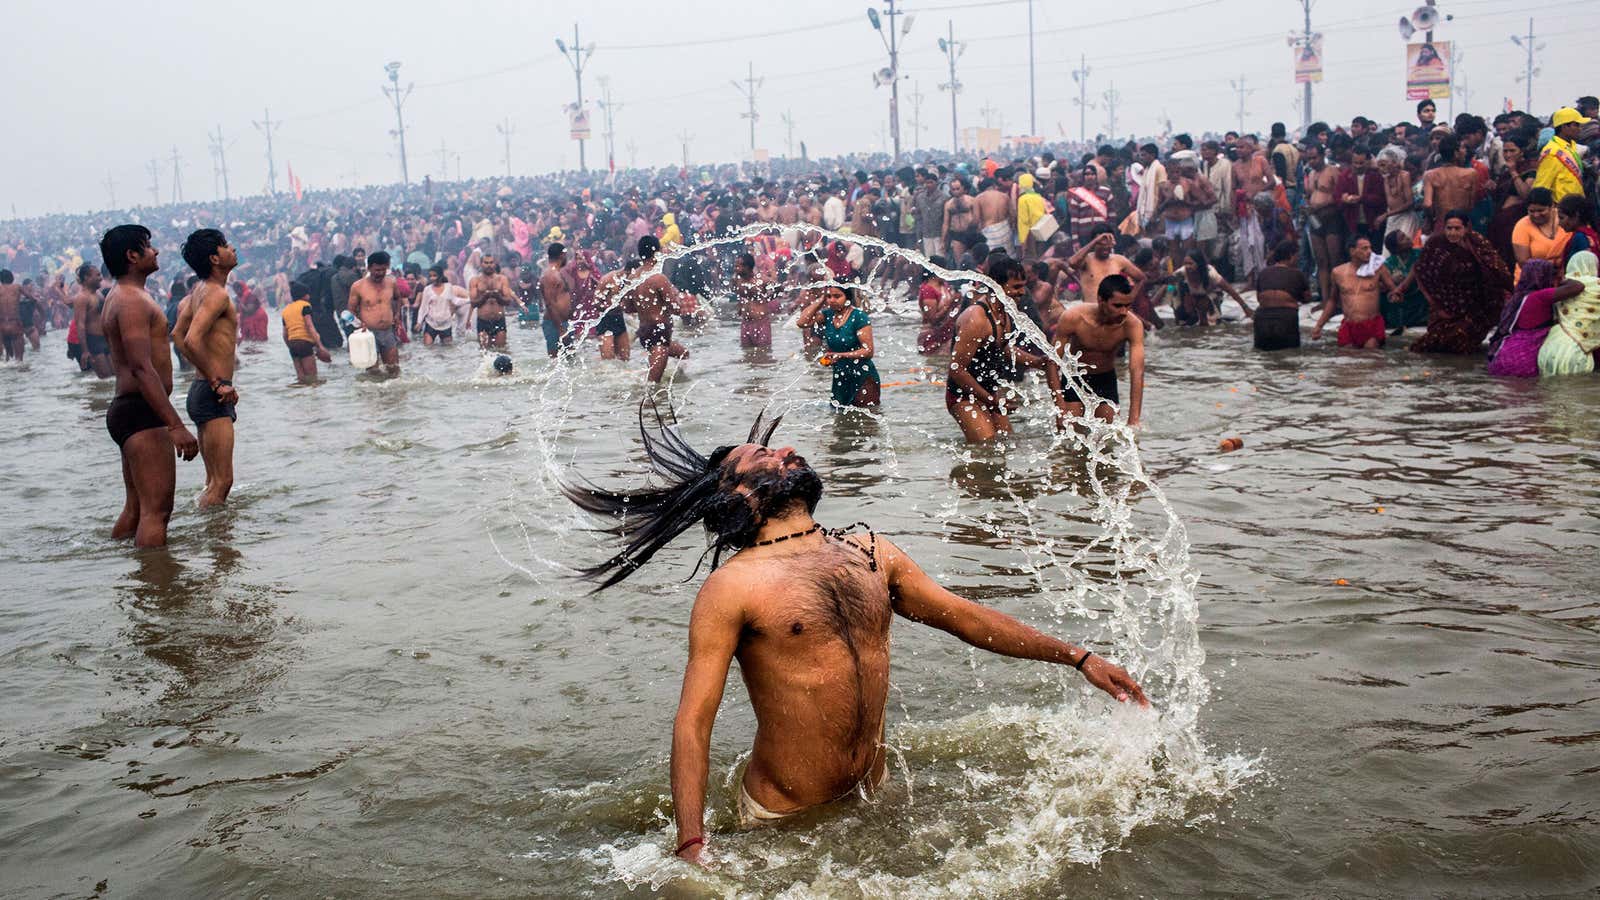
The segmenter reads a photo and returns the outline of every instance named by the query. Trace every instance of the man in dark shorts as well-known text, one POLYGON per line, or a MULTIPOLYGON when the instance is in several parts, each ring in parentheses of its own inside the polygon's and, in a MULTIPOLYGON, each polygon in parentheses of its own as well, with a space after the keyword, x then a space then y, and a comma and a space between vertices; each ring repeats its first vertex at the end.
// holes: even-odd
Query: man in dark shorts
POLYGON ((115 375, 115 397, 106 412, 106 427, 119 449, 126 502, 111 534, 114 539, 133 536, 138 547, 164 546, 175 486, 175 455, 191 461, 199 450, 198 441, 185 427, 169 399, 172 383, 172 357, 168 348, 168 328, 165 313, 145 289, 146 279, 158 269, 157 252, 150 244, 150 231, 141 225, 120 225, 107 232, 99 244, 106 270, 118 281, 106 299, 102 316, 115 375))
POLYGON ((99 378, 111 377, 112 372, 107 341, 103 334, 102 313, 104 301, 99 292, 101 281, 100 271, 90 263, 84 263, 77 269, 78 290, 73 299, 74 320, 81 347, 82 357, 79 365, 86 370, 92 369, 99 378))
POLYGON ((482 259, 480 274, 473 278, 469 287, 471 304, 476 312, 476 326, 480 347, 504 349, 507 345, 505 313, 507 305, 520 305, 507 276, 501 273, 496 258, 486 254, 482 259))
POLYGON ((331 362, 331 355, 324 345, 314 325, 309 286, 295 280, 290 286, 291 302, 285 306, 281 313, 284 340, 290 355, 299 382, 305 384, 315 383, 317 379, 317 361, 331 362))
POLYGON ((234 427, 238 394, 232 383, 239 327, 238 312, 227 286, 228 275, 237 264, 236 253, 217 229, 203 229, 191 233, 182 249, 184 259, 201 279, 183 305, 175 332, 184 355, 194 367, 195 376, 187 395, 186 411, 198 430, 207 483, 198 503, 201 508, 224 505, 233 484, 234 427))
POLYGON ((672 316, 680 309, 679 292, 661 271, 657 255, 660 249, 660 240, 652 235, 645 235, 638 240, 639 266, 649 274, 639 286, 624 297, 625 310, 636 314, 639 318, 638 343, 648 352, 650 362, 647 379, 650 384, 659 384, 664 374, 668 358, 686 359, 689 353, 682 345, 674 341, 672 316))
MULTIPOLYGON (((1085 371, 1081 379, 1098 398, 1092 415, 1105 422, 1112 421, 1120 401, 1115 370, 1115 359, 1118 352, 1126 345, 1130 380, 1130 401, 1128 405, 1128 425, 1133 428, 1140 424, 1144 383, 1144 327, 1138 317, 1129 314, 1134 300, 1134 285, 1126 275, 1113 274, 1101 279, 1097 287, 1098 303, 1079 303, 1067 310, 1058 322, 1054 334, 1055 348, 1062 357, 1075 352, 1085 371)), ((1046 368, 1047 381, 1055 394, 1060 411, 1059 426, 1085 415, 1087 403, 1096 398, 1084 398, 1063 377, 1058 367, 1051 363, 1046 368)))
POLYGON ((543 304, 543 315, 541 326, 546 342, 548 355, 555 359, 564 348, 563 338, 568 332, 568 326, 572 313, 572 297, 570 287, 562 271, 567 262, 566 247, 557 241, 547 248, 547 265, 538 281, 543 304))

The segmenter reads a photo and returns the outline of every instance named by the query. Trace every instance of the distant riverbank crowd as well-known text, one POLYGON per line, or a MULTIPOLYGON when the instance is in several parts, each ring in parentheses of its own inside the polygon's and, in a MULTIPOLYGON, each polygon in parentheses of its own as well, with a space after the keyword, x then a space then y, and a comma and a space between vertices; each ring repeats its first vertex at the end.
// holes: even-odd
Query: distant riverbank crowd
MULTIPOLYGON (((861 276, 862 252, 785 226, 811 225, 881 238, 956 268, 983 270, 1003 255, 1025 263, 1028 314, 1048 331, 1063 307, 1051 299, 1098 301, 1086 288, 1112 272, 1126 275, 1136 290, 1132 308, 1150 327, 1213 325, 1228 294, 1253 291, 1267 315, 1256 323, 1258 347, 1297 345, 1303 329, 1282 310, 1321 303, 1319 326, 1338 318, 1341 344, 1373 348, 1408 328, 1426 329, 1409 343, 1415 351, 1491 354, 1491 371, 1512 376, 1592 371, 1600 303, 1594 279, 1596 176, 1600 104, 1587 97, 1548 116, 1509 111, 1489 121, 1467 113, 1442 123, 1431 100, 1417 105, 1416 120, 1381 126, 1364 116, 1334 127, 1317 122, 1292 138, 1280 123, 1260 134, 1176 135, 1118 145, 1055 144, 986 155, 926 155, 897 167, 884 156, 750 165, 560 175, 281 196, 16 221, 0 225, 0 323, 8 356, 19 357, 49 329, 63 329, 82 368, 106 374, 97 333, 74 305, 104 229, 130 219, 151 229, 156 246, 174 248, 193 228, 223 228, 240 257, 232 283, 243 340, 266 340, 271 319, 302 291, 324 343, 338 347, 344 334, 337 321, 373 250, 386 251, 397 279, 397 341, 449 339, 480 333, 469 287, 488 267, 507 274, 508 305, 542 326, 549 351, 572 339, 572 321, 598 324, 594 285, 636 257, 639 238, 653 235, 667 252, 761 222, 777 227, 747 247, 762 283, 802 282, 822 268, 841 281, 861 276), (556 243, 567 251, 560 267, 574 306, 546 301, 540 282, 556 243)), ((699 300, 733 295, 739 254, 721 253, 669 262, 665 270, 679 294, 699 300)), ((157 277, 151 288, 173 322, 195 276, 157 277)), ((925 301, 930 336, 952 335, 959 303, 925 301)), ((924 347, 951 346, 925 336, 924 347)))

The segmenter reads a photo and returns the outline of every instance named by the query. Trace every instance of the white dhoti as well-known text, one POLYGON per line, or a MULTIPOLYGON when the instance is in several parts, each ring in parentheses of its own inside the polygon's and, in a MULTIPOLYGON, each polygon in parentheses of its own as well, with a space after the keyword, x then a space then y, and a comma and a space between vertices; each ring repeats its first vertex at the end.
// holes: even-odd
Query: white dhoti
POLYGON ((1010 221, 1001 221, 982 227, 981 232, 990 249, 1003 249, 1010 253, 1015 250, 1015 240, 1010 221))

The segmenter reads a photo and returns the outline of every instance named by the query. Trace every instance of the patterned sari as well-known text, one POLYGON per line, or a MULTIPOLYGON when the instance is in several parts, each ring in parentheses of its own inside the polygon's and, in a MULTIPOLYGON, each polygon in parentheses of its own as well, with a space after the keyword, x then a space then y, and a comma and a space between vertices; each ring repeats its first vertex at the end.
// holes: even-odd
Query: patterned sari
POLYGON ((1441 234, 1427 242, 1416 264, 1417 282, 1429 301, 1427 332, 1409 345, 1413 352, 1464 354, 1476 353, 1498 322, 1507 296, 1513 286, 1511 272, 1487 239, 1469 230, 1459 243, 1452 243, 1441 234))

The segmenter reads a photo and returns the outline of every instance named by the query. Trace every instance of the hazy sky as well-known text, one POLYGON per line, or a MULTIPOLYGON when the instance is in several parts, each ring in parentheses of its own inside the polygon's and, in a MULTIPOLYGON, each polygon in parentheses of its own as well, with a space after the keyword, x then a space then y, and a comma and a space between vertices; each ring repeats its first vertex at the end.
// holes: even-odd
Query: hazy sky
MULTIPOLYGON (((659 165, 681 159, 680 131, 689 131, 691 160, 734 160, 749 153, 744 96, 730 84, 756 65, 759 144, 778 156, 787 150, 784 112, 813 156, 884 146, 889 92, 870 79, 888 57, 865 15, 866 0, 813 0, 805 3, 573 0, 432 4, 354 0, 149 4, 8 0, 4 7, 7 140, 0 142, 0 187, 18 215, 105 208, 151 201, 150 161, 157 158, 161 199, 171 199, 174 146, 181 158, 184 198, 220 197, 208 136, 220 126, 234 195, 262 192, 266 185, 266 143, 253 123, 271 109, 280 190, 289 165, 309 188, 391 182, 400 178, 392 109, 382 92, 386 61, 401 60, 401 84, 417 84, 404 108, 411 177, 503 174, 505 145, 495 125, 511 121, 511 166, 517 174, 577 166, 577 144, 568 138, 563 106, 574 98, 574 73, 553 42, 578 24, 594 52, 585 70, 585 100, 598 99, 603 76, 614 94, 617 164, 659 165)), ((1245 79, 1247 127, 1262 131, 1272 120, 1299 121, 1287 33, 1302 22, 1297 0, 1151 0, 1146 4, 1034 0, 1038 131, 1049 137, 1078 136, 1077 87, 1070 74, 1085 54, 1089 67, 1089 132, 1106 131, 1105 90, 1116 84, 1118 133, 1157 134, 1167 117, 1177 130, 1231 129, 1238 122, 1238 97, 1229 82, 1245 79), (1136 19, 1107 18, 1122 9, 1139 9, 1136 19)), ((917 14, 901 46, 903 146, 949 147, 950 113, 946 63, 936 43, 953 19, 956 40, 970 42, 958 63, 961 124, 983 125, 984 111, 1009 135, 1028 132, 1027 1, 904 0, 900 8, 917 14), (916 91, 922 94, 920 138, 913 126, 916 91)), ((1548 48, 1538 55, 1532 108, 1542 115, 1600 87, 1585 54, 1600 34, 1600 16, 1575 3, 1440 0, 1440 9, 1457 17, 1434 36, 1461 44, 1467 108, 1496 113, 1507 95, 1523 106, 1525 53, 1507 35, 1526 31, 1530 15, 1548 48)), ((1410 115, 1397 19, 1412 10, 1409 0, 1317 0, 1312 25, 1325 34, 1325 81, 1315 88, 1315 117, 1339 122, 1361 112, 1386 123, 1410 115)), ((586 147, 590 167, 605 166, 601 115, 594 109, 595 137, 586 147)))

